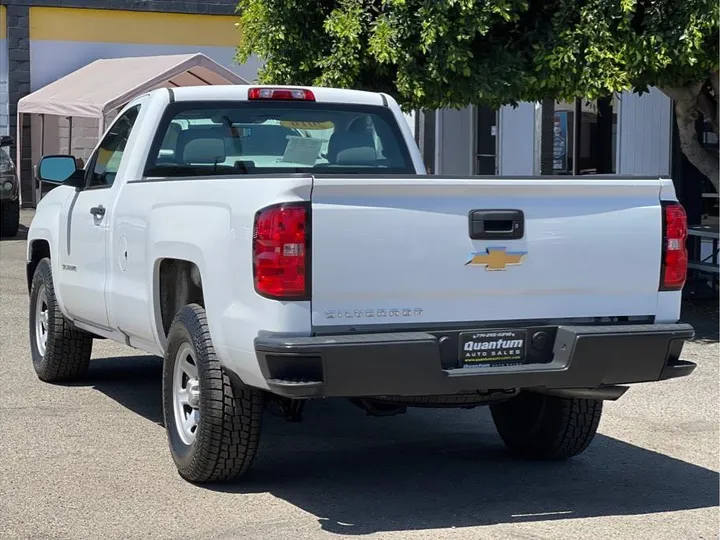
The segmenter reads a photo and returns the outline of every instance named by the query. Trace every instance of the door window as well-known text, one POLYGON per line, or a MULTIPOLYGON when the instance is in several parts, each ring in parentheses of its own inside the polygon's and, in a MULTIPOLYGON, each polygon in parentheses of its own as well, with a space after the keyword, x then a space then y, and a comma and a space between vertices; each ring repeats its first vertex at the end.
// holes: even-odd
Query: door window
POLYGON ((113 184, 121 162, 124 151, 130 135, 139 113, 140 104, 129 109, 118 117, 98 147, 92 161, 88 184, 90 188, 109 187, 113 184))

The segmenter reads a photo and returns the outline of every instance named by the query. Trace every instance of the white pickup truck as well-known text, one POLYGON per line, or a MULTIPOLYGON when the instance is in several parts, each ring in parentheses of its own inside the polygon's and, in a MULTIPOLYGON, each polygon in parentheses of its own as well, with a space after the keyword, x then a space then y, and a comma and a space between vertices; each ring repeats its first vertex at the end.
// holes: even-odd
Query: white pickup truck
POLYGON ((469 408, 488 404, 500 435, 511 451, 530 458, 561 459, 581 453, 595 436, 604 400, 620 398, 630 384, 688 376, 696 365, 680 359, 683 343, 694 335, 692 326, 679 323, 681 290, 686 277, 686 219, 669 179, 628 177, 444 177, 427 175, 399 105, 388 95, 338 89, 252 86, 158 89, 127 104, 106 133, 82 171, 71 156, 45 156, 38 165, 39 180, 59 184, 40 201, 26 242, 30 340, 34 367, 41 380, 51 382, 78 379, 88 368, 93 340, 104 337, 164 358, 162 389, 165 421, 171 454, 182 477, 194 482, 226 480, 246 472, 256 454, 264 408, 269 405, 296 421, 308 398, 344 397, 374 416, 396 414, 410 406, 469 408))

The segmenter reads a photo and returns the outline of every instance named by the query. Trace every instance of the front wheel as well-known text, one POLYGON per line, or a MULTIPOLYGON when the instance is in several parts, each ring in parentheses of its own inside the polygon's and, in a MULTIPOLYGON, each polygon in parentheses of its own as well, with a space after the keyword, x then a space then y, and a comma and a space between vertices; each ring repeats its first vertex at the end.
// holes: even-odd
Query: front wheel
POLYGON ((93 340, 92 335, 75 327, 72 322, 66 319, 59 308, 55 294, 50 259, 45 258, 40 261, 35 270, 31 287, 30 298, 29 329, 31 352, 34 368, 39 379, 46 382, 70 382, 81 378, 87 371, 91 356, 93 340))
POLYGON ((507 401, 491 405, 491 413, 498 432, 508 448, 513 452, 527 458, 546 460, 563 460, 582 453, 592 441, 596 433, 601 416, 603 402, 599 400, 567 398, 524 391, 507 401))
POLYGON ((171 454, 181 476, 191 482, 209 482, 230 480, 238 477, 248 470, 255 456, 259 440, 263 407, 262 392, 256 389, 234 385, 221 366, 214 352, 204 308, 192 303, 180 309, 170 328, 163 370, 163 392, 164 418, 171 454))

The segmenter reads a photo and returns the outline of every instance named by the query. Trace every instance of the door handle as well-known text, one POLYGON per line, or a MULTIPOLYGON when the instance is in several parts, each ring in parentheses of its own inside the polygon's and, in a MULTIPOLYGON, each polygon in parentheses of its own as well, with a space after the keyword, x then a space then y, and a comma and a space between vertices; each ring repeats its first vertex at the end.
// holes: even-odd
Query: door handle
POLYGON ((478 240, 500 240, 519 239, 523 237, 524 233, 524 213, 520 210, 472 210, 469 215, 469 235, 471 239, 478 240))
POLYGON ((101 205, 97 206, 90 209, 90 213, 95 217, 99 219, 100 218, 101 218, 105 215, 106 209, 101 205))

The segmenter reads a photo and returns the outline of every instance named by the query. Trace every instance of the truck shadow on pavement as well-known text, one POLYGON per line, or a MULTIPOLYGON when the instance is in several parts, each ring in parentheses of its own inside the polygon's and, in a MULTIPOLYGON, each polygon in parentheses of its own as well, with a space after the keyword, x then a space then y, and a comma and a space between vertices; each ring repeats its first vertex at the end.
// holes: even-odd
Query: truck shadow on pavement
POLYGON ((28 231, 28 227, 20 223, 17 235, 12 237, 8 236, 4 236, 0 235, 0 241, 10 241, 14 240, 19 241, 23 241, 27 239, 28 231))
MULTIPOLYGON (((600 434, 584 454, 565 463, 532 463, 510 458, 499 441, 486 408, 459 411, 415 410, 392 418, 371 418, 344 400, 327 400, 308 403, 303 424, 292 424, 266 413, 259 452, 251 471, 235 484, 203 485, 200 489, 239 494, 268 492, 316 516, 324 530, 343 535, 363 535, 381 531, 416 530, 591 517, 637 515, 714 507, 718 505, 720 476, 716 472, 600 434)), ((131 410, 162 427, 161 359, 148 356, 94 360, 91 364, 90 380, 86 383, 131 410)), ((167 467, 174 467, 168 454, 167 467)), ((164 437, 164 432, 158 429, 157 437, 164 437)))
POLYGON ((693 299, 683 301, 681 316, 681 321, 691 324, 694 328, 696 334, 693 341, 707 343, 717 343, 720 339, 720 316, 717 299, 693 299))

